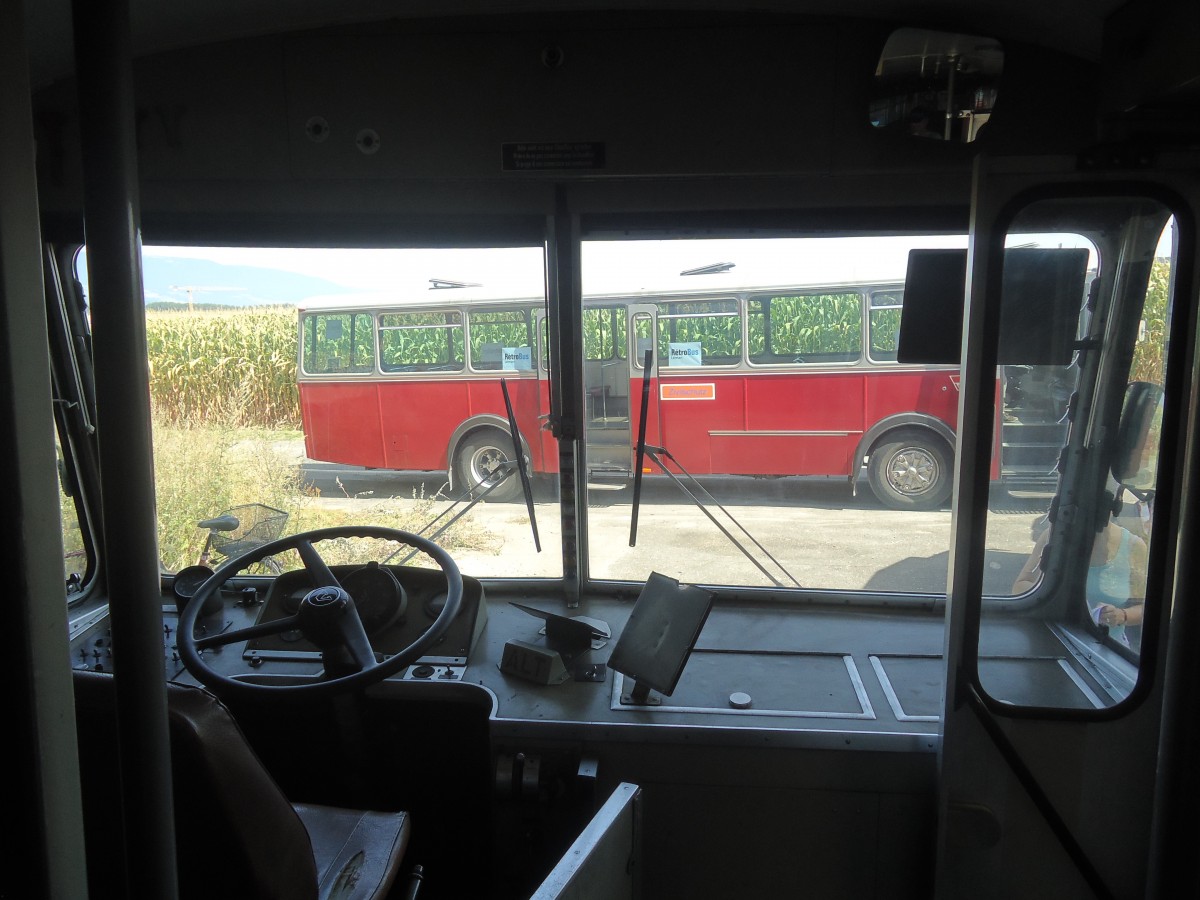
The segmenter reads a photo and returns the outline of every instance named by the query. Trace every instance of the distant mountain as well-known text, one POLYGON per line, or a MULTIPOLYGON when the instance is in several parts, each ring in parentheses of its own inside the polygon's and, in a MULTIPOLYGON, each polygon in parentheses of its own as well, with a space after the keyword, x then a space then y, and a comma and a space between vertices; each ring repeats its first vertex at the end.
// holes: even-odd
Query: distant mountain
POLYGON ((351 288, 325 279, 284 270, 243 265, 232 265, 193 258, 144 256, 142 260, 146 304, 178 303, 186 306, 189 301, 187 288, 191 288, 191 300, 194 306, 209 306, 296 305, 299 301, 315 295, 352 292, 351 288))

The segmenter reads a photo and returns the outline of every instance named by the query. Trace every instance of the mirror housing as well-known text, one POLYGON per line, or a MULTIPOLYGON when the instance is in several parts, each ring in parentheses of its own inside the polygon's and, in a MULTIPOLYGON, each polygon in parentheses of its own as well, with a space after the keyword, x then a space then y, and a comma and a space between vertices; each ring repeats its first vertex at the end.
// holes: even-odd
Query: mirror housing
POLYGON ((877 65, 868 115, 874 127, 927 139, 965 143, 973 142, 989 118, 996 100, 996 86, 1003 70, 1004 52, 999 42, 989 38, 913 28, 901 28, 892 33, 884 47, 877 65))
POLYGON ((1146 382, 1133 382, 1128 385, 1118 428, 1112 467, 1113 477, 1121 486, 1138 493, 1153 491, 1156 482, 1158 439, 1162 421, 1163 392, 1160 386, 1146 382))

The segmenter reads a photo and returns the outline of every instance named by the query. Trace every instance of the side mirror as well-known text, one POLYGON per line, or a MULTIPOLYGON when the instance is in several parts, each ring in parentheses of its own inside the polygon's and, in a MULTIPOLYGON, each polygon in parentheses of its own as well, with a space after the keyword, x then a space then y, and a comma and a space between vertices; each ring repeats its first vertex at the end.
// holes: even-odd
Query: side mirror
POLYGON ((1159 435, 1161 430, 1163 391, 1158 385, 1145 382, 1131 382, 1127 388, 1121 418, 1118 428, 1112 470, 1114 478, 1121 486, 1136 492, 1152 491, 1155 487, 1158 456, 1159 435))

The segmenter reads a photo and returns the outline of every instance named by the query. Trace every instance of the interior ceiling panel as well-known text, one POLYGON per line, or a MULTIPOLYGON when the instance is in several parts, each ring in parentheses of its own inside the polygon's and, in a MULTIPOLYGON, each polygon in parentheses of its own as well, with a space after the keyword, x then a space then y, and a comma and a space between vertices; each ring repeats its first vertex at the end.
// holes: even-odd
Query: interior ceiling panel
MULTIPOLYGON (((135 53, 148 53, 181 46, 270 33, 383 20, 556 14, 605 11, 631 11, 635 4, 595 0, 387 0, 174 0, 130 0, 135 53)), ((1103 21, 1124 0, 825 0, 757 0, 751 5, 735 0, 660 0, 652 4, 636 4, 636 12, 763 13, 790 13, 879 18, 906 25, 937 26, 1046 45, 1090 60, 1099 58, 1103 21)), ((71 0, 26 0, 26 23, 34 84, 45 84, 68 75, 72 68, 70 21, 71 0)))

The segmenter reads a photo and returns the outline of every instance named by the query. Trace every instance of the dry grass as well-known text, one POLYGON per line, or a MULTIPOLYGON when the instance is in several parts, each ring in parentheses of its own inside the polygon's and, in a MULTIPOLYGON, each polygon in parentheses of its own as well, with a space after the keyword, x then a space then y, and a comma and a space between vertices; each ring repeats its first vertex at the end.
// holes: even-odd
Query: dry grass
MULTIPOLYGON (((240 504, 261 503, 288 513, 284 534, 341 526, 372 525, 415 532, 436 516, 439 504, 432 499, 419 496, 370 501, 323 497, 310 485, 303 482, 296 460, 278 449, 281 434, 255 429, 176 425, 158 421, 154 431, 160 554, 164 567, 173 571, 198 561, 208 534, 196 523, 240 504)), ((496 538, 466 517, 437 539, 437 543, 452 554, 458 550, 486 550, 500 545, 496 538)), ((390 554, 366 539, 323 542, 319 549, 329 564, 378 561, 390 554)), ((301 565, 294 552, 279 560, 287 568, 301 565)), ((412 565, 433 564, 422 555, 412 561, 412 565)))

